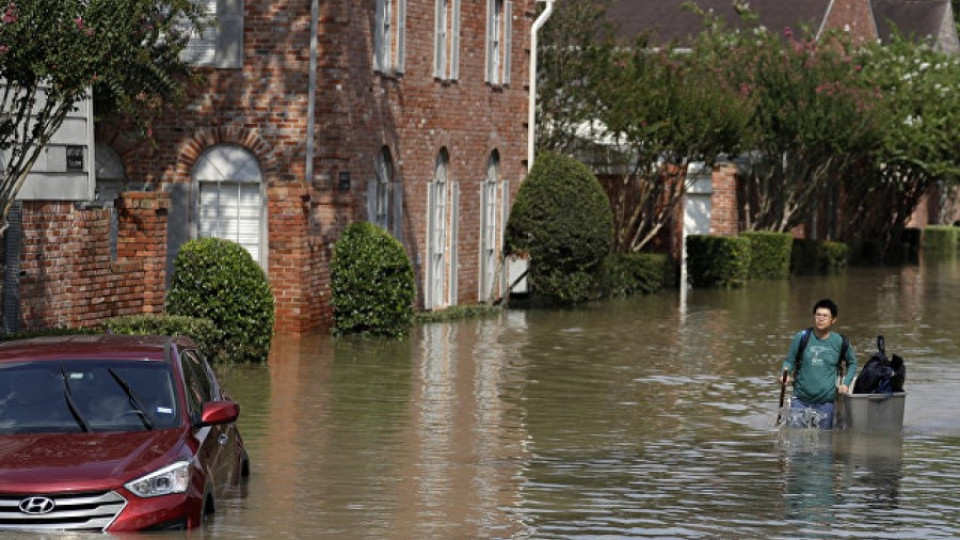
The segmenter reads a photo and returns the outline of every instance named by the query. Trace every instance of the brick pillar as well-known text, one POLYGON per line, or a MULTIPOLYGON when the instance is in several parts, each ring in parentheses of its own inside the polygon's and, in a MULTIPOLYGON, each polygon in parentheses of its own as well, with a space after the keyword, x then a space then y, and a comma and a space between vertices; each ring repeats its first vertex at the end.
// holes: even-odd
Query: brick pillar
POLYGON ((736 165, 729 163, 724 163, 716 166, 712 174, 711 215, 710 234, 731 236, 739 233, 736 182, 736 165))
MULTIPOLYGON (((113 270, 123 288, 133 287, 132 293, 136 295, 136 290, 139 286, 142 291, 140 310, 118 309, 122 312, 129 311, 144 313, 161 313, 164 307, 165 299, 167 226, 170 203, 169 193, 153 191, 151 192, 123 192, 118 199, 117 214, 118 219, 117 250, 117 260, 113 270), (137 263, 138 268, 128 268, 130 263, 137 263), (143 274, 137 275, 124 270, 139 271, 143 274), (133 278, 141 282, 136 284, 128 281, 133 278)), ((131 296, 125 300, 119 299, 120 303, 129 306, 136 301, 125 289, 125 294, 118 292, 118 296, 131 296)))

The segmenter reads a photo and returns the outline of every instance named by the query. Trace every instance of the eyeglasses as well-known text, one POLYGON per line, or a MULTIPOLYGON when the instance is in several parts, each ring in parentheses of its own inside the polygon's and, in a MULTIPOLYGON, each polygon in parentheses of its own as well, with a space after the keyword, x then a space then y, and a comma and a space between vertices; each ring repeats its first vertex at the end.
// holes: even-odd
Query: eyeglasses
POLYGON ((828 314, 816 314, 815 313, 814 318, 818 320, 827 320, 832 319, 832 315, 828 314))

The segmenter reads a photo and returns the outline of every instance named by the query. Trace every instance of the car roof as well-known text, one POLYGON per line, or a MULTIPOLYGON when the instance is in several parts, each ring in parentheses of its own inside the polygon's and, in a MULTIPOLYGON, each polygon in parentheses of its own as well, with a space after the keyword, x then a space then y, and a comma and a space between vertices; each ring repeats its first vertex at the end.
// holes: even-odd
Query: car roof
POLYGON ((177 349, 191 346, 192 342, 187 337, 157 336, 141 336, 104 334, 102 335, 85 335, 51 336, 9 341, 0 343, 0 363, 22 361, 26 359, 33 360, 56 360, 86 358, 95 358, 138 361, 147 360, 166 360, 164 350, 167 345, 177 349))

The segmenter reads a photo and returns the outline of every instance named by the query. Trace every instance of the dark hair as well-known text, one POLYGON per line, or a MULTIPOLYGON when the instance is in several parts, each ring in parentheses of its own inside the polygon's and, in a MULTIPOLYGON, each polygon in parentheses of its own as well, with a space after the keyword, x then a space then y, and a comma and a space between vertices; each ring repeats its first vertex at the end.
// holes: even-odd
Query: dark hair
POLYGON ((838 309, 836 304, 832 300, 828 299, 821 299, 814 305, 813 310, 814 315, 818 309, 823 308, 829 309, 833 318, 837 316, 838 309))

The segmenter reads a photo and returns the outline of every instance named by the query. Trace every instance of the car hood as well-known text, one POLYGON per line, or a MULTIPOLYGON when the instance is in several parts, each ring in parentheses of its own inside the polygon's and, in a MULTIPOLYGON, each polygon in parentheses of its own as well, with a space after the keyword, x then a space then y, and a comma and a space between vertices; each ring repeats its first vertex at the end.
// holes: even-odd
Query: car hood
POLYGON ((187 431, 178 429, 156 431, 71 434, 21 434, 0 437, 0 491, 25 493, 59 491, 77 491, 114 489, 126 482, 175 461, 182 454, 186 444, 187 431))

